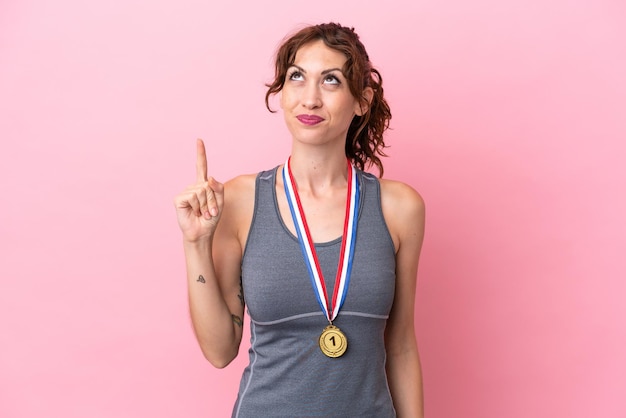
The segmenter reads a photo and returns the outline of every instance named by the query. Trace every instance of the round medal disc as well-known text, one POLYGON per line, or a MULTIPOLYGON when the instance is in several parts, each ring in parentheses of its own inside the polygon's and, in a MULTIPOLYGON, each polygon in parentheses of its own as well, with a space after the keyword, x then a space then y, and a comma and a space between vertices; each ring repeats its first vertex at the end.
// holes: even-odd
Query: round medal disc
POLYGON ((328 325, 323 331, 319 338, 319 345, 322 352, 327 356, 333 358, 340 357, 346 352, 348 344, 345 334, 337 327, 333 325, 328 325))

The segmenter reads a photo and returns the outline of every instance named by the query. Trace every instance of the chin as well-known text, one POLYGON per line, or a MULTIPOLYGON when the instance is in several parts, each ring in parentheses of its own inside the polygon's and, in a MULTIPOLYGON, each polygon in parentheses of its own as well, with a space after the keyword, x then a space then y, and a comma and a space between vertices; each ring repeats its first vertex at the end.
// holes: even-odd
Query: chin
POLYGON ((328 137, 324 135, 317 133, 302 133, 300 132, 296 134, 292 133, 292 137, 295 142, 311 145, 322 145, 331 142, 327 139, 328 137))

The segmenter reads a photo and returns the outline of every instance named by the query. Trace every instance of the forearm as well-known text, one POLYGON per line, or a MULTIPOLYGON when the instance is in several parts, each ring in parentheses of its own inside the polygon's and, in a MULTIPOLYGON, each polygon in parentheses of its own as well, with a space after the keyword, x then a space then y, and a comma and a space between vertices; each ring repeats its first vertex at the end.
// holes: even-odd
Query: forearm
POLYGON ((234 359, 238 351, 240 335, 235 327, 241 328, 241 314, 237 315, 233 314, 226 301, 218 279, 213 261, 210 242, 194 243, 185 242, 184 247, 187 271, 189 307, 191 319, 196 337, 204 356, 216 367, 224 367, 234 359))
POLYGON ((388 353, 387 364, 387 371, 388 381, 394 404, 398 418, 424 418, 422 375, 421 368, 417 346, 410 349, 394 353, 388 353))

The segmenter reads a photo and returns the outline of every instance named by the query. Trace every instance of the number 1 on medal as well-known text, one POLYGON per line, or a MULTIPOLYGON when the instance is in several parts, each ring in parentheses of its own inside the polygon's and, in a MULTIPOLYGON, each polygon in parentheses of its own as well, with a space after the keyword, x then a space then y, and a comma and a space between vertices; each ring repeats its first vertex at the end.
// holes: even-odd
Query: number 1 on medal
POLYGON ((329 325, 324 330, 320 336, 319 341, 320 350, 327 356, 336 358, 342 356, 346 352, 348 343, 345 334, 337 327, 333 325, 329 325))

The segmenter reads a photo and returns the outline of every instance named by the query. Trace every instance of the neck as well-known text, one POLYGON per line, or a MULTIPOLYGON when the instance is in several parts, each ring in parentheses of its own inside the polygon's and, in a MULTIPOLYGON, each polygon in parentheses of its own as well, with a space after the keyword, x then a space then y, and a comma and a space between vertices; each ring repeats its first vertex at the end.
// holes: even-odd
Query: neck
POLYGON ((347 183, 347 161, 344 154, 334 153, 330 154, 310 152, 311 151, 296 152, 296 150, 292 150, 290 163, 292 174, 298 185, 300 191, 309 191, 313 192, 336 187, 344 187, 347 183))

